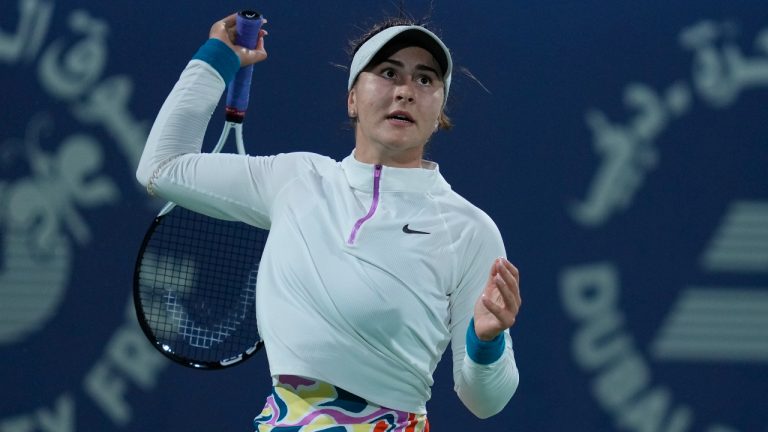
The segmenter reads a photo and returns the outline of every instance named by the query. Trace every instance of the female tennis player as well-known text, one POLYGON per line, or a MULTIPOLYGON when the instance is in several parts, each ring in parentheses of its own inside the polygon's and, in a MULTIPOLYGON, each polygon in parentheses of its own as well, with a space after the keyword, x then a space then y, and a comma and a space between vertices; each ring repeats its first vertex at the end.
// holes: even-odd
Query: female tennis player
POLYGON ((355 146, 351 154, 339 162, 313 153, 291 153, 255 157, 231 154, 200 154, 204 133, 225 87, 240 67, 266 60, 263 29, 255 50, 234 45, 234 15, 213 24, 209 38, 191 60, 162 107, 152 129, 137 171, 137 178, 152 194, 213 217, 238 220, 270 231, 259 268, 255 309, 260 333, 264 340, 274 388, 254 422, 257 431, 333 431, 429 430, 426 407, 436 366, 447 346, 451 343, 455 389, 464 406, 481 419, 500 412, 515 392, 519 378, 508 329, 514 324, 521 302, 518 271, 505 257, 504 243, 493 220, 453 191, 440 173, 436 163, 422 159, 426 143, 437 129, 451 127, 444 111, 453 69, 450 51, 432 31, 409 22, 390 21, 376 27, 361 39, 349 67, 347 112, 354 123, 355 146))

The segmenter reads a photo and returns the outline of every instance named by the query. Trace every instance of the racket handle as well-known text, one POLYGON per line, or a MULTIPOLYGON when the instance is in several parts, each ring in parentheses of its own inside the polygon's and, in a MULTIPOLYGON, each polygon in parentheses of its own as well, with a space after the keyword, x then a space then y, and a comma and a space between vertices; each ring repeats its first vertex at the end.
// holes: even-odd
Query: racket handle
MULTIPOLYGON (((239 69, 234 79, 229 85, 226 100, 226 120, 235 123, 242 123, 249 103, 249 96, 253 71, 253 64, 239 69)), ((263 17, 257 12, 249 10, 245 10, 238 13, 236 17, 236 44, 251 49, 255 48, 258 42, 259 34, 263 21, 263 17)))

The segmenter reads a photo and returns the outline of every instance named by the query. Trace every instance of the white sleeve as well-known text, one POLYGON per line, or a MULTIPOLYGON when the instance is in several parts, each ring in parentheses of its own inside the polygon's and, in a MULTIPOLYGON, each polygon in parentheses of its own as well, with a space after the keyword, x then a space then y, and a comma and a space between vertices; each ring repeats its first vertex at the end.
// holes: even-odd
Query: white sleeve
POLYGON ((270 227, 270 209, 278 190, 301 171, 299 165, 306 167, 311 163, 311 154, 297 153, 255 157, 232 154, 200 154, 206 129, 225 87, 223 79, 213 67, 201 60, 192 60, 187 66, 163 105, 153 125, 137 170, 137 179, 153 194, 187 208, 216 218, 241 221, 266 229, 270 227))
MULTIPOLYGON (((454 364, 454 372, 455 390, 466 407, 475 415, 480 418, 487 418, 499 413, 505 407, 516 391, 519 381, 519 374, 516 365, 512 348, 511 338, 508 332, 504 332, 505 344, 504 352, 501 358, 491 364, 485 365, 477 363, 471 359, 464 352, 458 368, 454 364)), ((454 349, 454 362, 457 362, 454 349)))
POLYGON ((480 227, 472 240, 467 243, 464 249, 464 263, 465 268, 460 285, 451 295, 450 305, 451 319, 451 340, 453 364, 454 389, 462 402, 473 414, 480 418, 487 418, 500 412, 507 404, 517 389, 519 376, 512 347, 512 341, 508 331, 503 332, 505 346, 501 357, 489 364, 480 364, 471 359, 467 353, 467 334, 474 309, 475 303, 486 283, 492 265, 495 259, 505 255, 503 242, 497 228, 486 214, 478 223, 480 227))
POLYGON ((151 190, 153 178, 161 167, 177 156, 184 154, 195 154, 200 152, 207 126, 225 87, 223 79, 213 67, 200 60, 192 60, 188 64, 162 106, 149 134, 148 139, 138 165, 136 176, 140 183, 151 190))

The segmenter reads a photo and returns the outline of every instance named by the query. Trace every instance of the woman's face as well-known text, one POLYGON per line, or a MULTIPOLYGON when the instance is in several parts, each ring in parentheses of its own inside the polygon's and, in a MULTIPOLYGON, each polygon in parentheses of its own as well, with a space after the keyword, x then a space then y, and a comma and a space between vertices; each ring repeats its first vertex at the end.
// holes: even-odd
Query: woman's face
POLYGON ((348 97, 348 109, 350 116, 357 117, 356 132, 356 158, 362 162, 377 163, 394 166, 420 166, 424 146, 437 127, 438 118, 443 105, 444 89, 437 62, 427 50, 419 47, 407 47, 398 51, 379 64, 368 68, 360 74, 348 97))

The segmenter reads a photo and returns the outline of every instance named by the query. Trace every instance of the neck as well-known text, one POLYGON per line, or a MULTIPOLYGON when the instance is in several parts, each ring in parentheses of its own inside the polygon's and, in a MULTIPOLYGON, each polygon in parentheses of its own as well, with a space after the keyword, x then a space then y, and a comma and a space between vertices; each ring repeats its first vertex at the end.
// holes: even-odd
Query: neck
POLYGON ((418 168, 422 167, 422 161, 424 146, 392 149, 382 144, 366 142, 363 138, 358 136, 356 140, 354 155, 356 160, 368 164, 379 165, 403 168, 418 168))
POLYGON ((395 153, 371 151, 370 148, 357 145, 355 148, 354 156, 357 161, 369 164, 405 168, 420 168, 422 165, 422 151, 414 149, 404 152, 399 152, 395 153))

